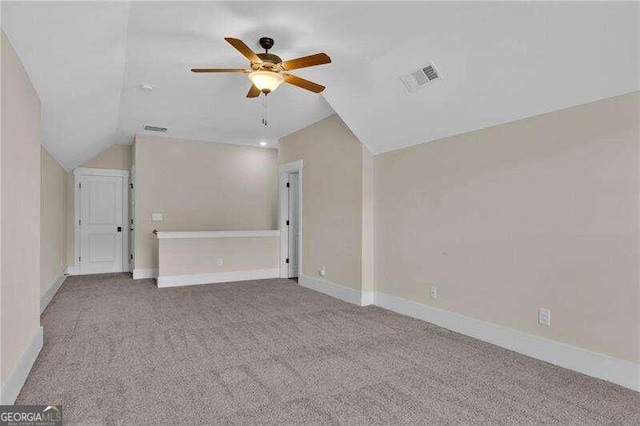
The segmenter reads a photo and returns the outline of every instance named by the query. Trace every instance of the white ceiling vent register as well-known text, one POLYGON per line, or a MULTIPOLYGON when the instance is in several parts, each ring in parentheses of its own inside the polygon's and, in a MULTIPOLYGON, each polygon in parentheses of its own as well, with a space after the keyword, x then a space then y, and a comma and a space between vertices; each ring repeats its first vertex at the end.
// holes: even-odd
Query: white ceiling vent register
POLYGON ((442 75, 432 62, 400 77, 401 80, 410 93, 426 86, 435 81, 442 79, 442 75))
POLYGON ((156 126, 149 125, 145 125, 144 128, 145 131, 159 132, 166 133, 168 129, 169 128, 156 126))

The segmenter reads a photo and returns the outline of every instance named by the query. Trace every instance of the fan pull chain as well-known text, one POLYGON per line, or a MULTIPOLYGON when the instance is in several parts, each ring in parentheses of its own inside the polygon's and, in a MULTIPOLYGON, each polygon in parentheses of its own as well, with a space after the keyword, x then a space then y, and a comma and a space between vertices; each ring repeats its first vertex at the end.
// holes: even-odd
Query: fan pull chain
POLYGON ((263 98, 263 114, 262 123, 266 128, 268 125, 268 109, 267 96, 265 93, 265 96, 263 98))

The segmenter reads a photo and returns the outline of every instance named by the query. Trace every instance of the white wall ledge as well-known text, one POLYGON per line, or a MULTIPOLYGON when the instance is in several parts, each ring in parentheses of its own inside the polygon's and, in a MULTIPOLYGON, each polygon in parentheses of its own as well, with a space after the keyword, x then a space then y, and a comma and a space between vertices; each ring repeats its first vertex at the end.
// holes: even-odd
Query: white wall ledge
POLYGON ((206 238, 236 238, 259 237, 277 237, 281 234, 279 230, 251 230, 249 231, 169 231, 171 232, 161 231, 155 232, 157 239, 183 239, 206 238))

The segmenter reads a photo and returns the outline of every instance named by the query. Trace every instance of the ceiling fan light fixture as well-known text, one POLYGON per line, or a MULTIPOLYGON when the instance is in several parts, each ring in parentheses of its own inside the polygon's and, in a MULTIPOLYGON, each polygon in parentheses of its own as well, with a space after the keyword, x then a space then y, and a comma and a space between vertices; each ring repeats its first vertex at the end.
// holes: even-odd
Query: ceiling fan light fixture
POLYGON ((276 72, 260 70, 258 71, 251 72, 248 76, 252 83, 262 92, 266 94, 274 91, 280 84, 284 82, 284 79, 282 75, 276 72))

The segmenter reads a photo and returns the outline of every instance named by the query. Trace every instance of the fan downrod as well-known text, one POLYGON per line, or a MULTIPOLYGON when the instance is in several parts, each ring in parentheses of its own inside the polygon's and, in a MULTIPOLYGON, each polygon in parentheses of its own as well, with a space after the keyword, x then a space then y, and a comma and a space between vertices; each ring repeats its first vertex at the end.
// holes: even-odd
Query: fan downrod
POLYGON ((259 40, 259 44, 264 50, 265 48, 265 53, 268 53, 268 50, 272 48, 274 44, 274 40, 272 38, 268 37, 261 37, 259 40))

